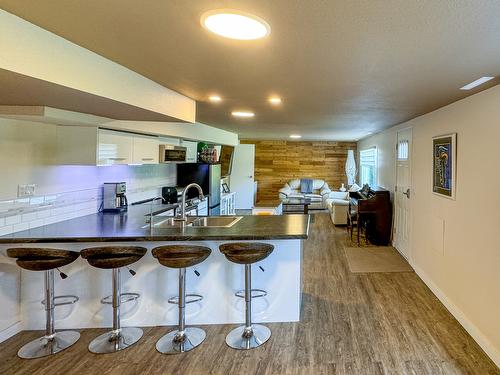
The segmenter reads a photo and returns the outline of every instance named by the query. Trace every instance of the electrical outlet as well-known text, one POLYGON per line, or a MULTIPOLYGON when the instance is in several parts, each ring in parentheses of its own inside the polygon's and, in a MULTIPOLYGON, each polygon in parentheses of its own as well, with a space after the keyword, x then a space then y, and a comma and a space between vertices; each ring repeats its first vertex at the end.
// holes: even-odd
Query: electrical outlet
POLYGON ((18 185, 18 196, 19 198, 23 197, 27 197, 34 196, 35 194, 35 189, 36 185, 34 184, 21 184, 23 185, 18 185))

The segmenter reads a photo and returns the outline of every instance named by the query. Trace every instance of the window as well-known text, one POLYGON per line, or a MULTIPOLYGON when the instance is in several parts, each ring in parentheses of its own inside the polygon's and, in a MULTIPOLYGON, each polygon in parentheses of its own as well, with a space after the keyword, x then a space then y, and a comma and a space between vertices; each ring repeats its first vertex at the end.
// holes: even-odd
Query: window
POLYGON ((362 187, 366 183, 370 186, 377 186, 377 148, 369 148, 371 149, 361 150, 360 153, 360 181, 362 187))
POLYGON ((407 140, 401 140, 400 142, 399 140, 397 151, 398 156, 398 160, 408 160, 409 156, 409 141, 407 140))

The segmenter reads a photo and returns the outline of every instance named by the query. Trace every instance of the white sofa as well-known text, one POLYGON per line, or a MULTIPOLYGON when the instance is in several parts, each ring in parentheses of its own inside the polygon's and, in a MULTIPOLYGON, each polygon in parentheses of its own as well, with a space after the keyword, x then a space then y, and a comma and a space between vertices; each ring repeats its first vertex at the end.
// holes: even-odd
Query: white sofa
POLYGON ((326 199, 326 206, 330 213, 331 219, 334 225, 347 225, 347 217, 349 206, 349 192, 339 192, 335 191, 330 193, 326 199))
POLYGON ((282 200, 290 198, 307 198, 311 199, 311 203, 308 209, 325 209, 326 199, 331 192, 331 191, 328 185, 324 180, 316 179, 312 180, 312 193, 307 194, 301 192, 301 179, 295 179, 287 182, 282 189, 279 190, 279 198, 282 200))

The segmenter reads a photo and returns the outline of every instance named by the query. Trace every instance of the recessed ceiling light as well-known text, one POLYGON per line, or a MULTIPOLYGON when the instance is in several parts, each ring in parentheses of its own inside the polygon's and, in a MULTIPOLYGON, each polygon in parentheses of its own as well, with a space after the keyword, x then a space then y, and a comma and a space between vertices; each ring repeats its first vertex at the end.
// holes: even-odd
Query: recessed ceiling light
POLYGON ((210 97, 209 95, 209 100, 212 102, 219 102, 223 99, 218 95, 211 95, 210 97))
POLYGON ((291 137, 289 138, 295 139, 299 139, 303 136, 297 134, 293 134, 289 136, 291 137))
POLYGON ((478 79, 460 88, 462 90, 470 90, 484 83, 493 79, 495 77, 486 76, 478 79))
POLYGON ((219 9, 209 11, 203 14, 201 18, 201 23, 204 28, 220 36, 232 39, 245 40, 253 40, 266 37, 270 32, 270 26, 262 19, 254 15, 236 10, 226 9, 219 9))
POLYGON ((256 115, 252 112, 246 111, 232 111, 232 113, 231 114, 236 117, 249 118, 253 117, 256 115))
POLYGON ((269 98, 269 102, 273 105, 278 105, 282 103, 282 99, 280 97, 274 96, 269 98))

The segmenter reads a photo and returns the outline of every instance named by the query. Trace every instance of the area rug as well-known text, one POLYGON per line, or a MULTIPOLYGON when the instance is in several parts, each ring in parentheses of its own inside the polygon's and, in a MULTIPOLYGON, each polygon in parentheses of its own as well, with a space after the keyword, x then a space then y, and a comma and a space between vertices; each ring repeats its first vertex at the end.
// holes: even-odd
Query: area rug
POLYGON ((394 272, 413 272, 413 270, 406 260, 392 247, 382 247, 374 246, 372 247, 346 247, 345 252, 350 271, 354 273, 394 272))

